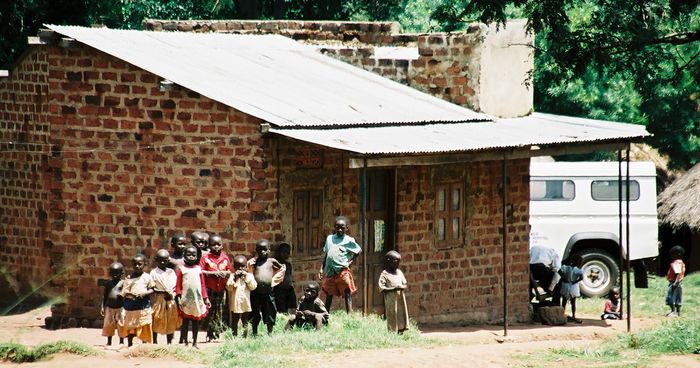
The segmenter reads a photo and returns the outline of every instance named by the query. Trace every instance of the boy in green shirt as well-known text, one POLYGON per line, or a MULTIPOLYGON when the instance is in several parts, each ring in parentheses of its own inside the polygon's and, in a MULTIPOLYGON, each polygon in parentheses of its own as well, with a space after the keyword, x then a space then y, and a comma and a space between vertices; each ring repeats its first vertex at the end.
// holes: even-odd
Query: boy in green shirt
POLYGON ((346 234, 348 225, 348 219, 343 216, 338 216, 335 222, 335 233, 328 236, 325 241, 323 250, 324 254, 323 264, 322 268, 319 272, 319 277, 323 282, 322 289, 326 294, 326 300, 325 304, 330 312, 333 296, 344 296, 345 300, 346 312, 349 313, 352 311, 352 305, 351 296, 357 291, 351 271, 349 267, 357 256, 361 252, 361 248, 354 239, 346 234))

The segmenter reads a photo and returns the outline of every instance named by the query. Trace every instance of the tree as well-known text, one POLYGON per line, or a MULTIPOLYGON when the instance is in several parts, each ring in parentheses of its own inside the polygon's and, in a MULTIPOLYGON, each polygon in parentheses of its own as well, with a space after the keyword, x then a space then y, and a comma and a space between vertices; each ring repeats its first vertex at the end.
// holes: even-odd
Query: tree
POLYGON ((469 1, 444 1, 432 14, 445 30, 453 30, 470 21, 497 22, 503 25, 514 14, 528 18, 528 29, 536 33, 536 67, 534 72, 535 109, 539 111, 578 115, 643 124, 655 135, 648 142, 670 157, 672 166, 686 168, 700 161, 700 0, 644 0, 632 2, 624 0, 508 0, 501 1, 473 0, 469 1))

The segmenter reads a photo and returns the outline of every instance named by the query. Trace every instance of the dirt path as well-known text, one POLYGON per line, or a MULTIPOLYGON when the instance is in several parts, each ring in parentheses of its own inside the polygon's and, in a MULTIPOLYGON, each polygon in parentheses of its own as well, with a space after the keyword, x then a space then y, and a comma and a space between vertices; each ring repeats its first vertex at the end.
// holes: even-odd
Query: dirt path
MULTIPOLYGON (((481 368, 502 367, 532 367, 516 357, 537 354, 555 347, 580 347, 598 344, 603 339, 626 331, 626 321, 601 321, 593 317, 584 315, 584 324, 555 327, 533 324, 522 324, 510 326, 508 336, 504 338, 501 326, 485 326, 454 328, 425 328, 423 332, 427 336, 441 340, 445 344, 427 348, 409 347, 393 349, 351 351, 338 353, 319 354, 305 357, 305 362, 311 366, 349 368, 372 367, 402 368, 411 367, 477 367, 481 368)), ((61 354, 48 361, 21 365, 24 367, 59 367, 82 368, 109 367, 161 367, 174 368, 203 366, 177 360, 168 356, 155 359, 144 357, 143 353, 154 346, 136 346, 130 349, 116 346, 106 347, 100 330, 77 328, 52 331, 43 328, 43 319, 50 313, 47 307, 19 315, 0 317, 0 341, 12 341, 28 345, 60 340, 70 340, 84 343, 100 351, 102 355, 95 357, 79 357, 67 354, 61 354), (130 355, 138 355, 133 359, 130 355)), ((700 362, 695 356, 665 356, 654 362, 653 367, 700 367, 700 362)), ((650 328, 658 323, 659 319, 634 319, 633 331, 650 328)), ((214 349, 218 344, 200 344, 203 349, 214 349)), ((18 367, 18 364, 0 363, 2 367, 18 367)))

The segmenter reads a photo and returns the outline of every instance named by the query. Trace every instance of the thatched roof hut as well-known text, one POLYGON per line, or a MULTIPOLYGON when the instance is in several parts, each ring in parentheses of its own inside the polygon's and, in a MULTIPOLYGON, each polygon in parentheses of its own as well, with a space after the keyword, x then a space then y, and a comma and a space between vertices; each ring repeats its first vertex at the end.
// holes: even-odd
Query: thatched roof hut
POLYGON ((698 205, 700 200, 700 164, 697 164, 665 189, 658 197, 658 214, 660 223, 676 229, 686 226, 693 230, 700 230, 700 206, 698 205))

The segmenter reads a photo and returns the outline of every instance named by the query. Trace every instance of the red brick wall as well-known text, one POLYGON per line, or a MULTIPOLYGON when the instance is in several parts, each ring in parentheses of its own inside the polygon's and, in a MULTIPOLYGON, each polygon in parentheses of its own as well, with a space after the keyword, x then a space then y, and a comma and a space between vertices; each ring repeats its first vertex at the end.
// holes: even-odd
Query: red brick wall
POLYGON ((0 78, 0 265, 4 266, 0 290, 1 294, 5 296, 5 302, 15 302, 18 295, 25 296, 36 286, 48 280, 51 271, 47 257, 48 251, 44 241, 48 224, 47 219, 49 208, 47 201, 47 191, 52 188, 44 186, 45 175, 43 170, 46 166, 50 155, 49 136, 49 127, 46 120, 48 83, 48 66, 46 54, 32 47, 27 51, 8 78, 0 78))

